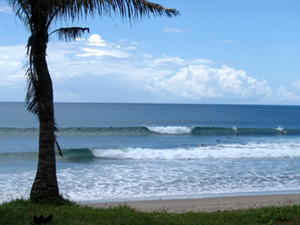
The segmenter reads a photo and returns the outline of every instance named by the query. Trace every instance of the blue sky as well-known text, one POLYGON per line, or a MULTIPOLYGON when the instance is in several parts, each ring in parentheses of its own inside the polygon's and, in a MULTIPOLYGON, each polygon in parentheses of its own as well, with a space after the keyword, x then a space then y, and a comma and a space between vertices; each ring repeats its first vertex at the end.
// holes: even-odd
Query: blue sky
MULTIPOLYGON (((167 7, 179 10, 181 15, 172 19, 160 17, 140 20, 130 23, 117 17, 98 17, 75 23, 75 26, 90 27, 90 33, 83 36, 81 40, 67 43, 58 41, 55 36, 51 36, 48 47, 47 58, 50 72, 53 80, 55 102, 113 102, 156 103, 243 104, 284 104, 300 105, 300 1, 281 0, 157 0, 155 2, 167 7)), ((23 67, 26 61, 26 44, 29 34, 4 0, 0 0, 0 101, 24 101, 26 90, 26 80, 23 67)), ((60 23, 52 27, 53 30, 66 25, 60 23)))

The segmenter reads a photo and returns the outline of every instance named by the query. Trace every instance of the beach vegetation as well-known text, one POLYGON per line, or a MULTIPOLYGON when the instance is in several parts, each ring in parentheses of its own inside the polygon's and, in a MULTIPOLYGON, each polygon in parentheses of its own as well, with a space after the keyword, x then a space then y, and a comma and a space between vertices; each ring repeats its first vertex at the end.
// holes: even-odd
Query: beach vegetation
POLYGON ((51 215, 52 218, 51 225, 97 225, 101 224, 114 225, 170 225, 207 225, 214 224, 218 225, 249 224, 253 225, 258 224, 281 225, 281 224, 288 225, 300 224, 300 205, 288 206, 275 206, 235 210, 230 210, 211 212, 195 212, 179 213, 157 212, 141 212, 127 206, 122 206, 106 209, 87 207, 89 206, 80 206, 70 201, 65 201, 65 203, 60 205, 45 203, 37 203, 27 200, 15 200, 0 205, 0 225, 5 224, 24 225, 33 224, 33 217, 47 216, 51 215))
POLYGON ((50 35, 57 34, 59 39, 65 41, 71 41, 81 37, 85 32, 89 32, 89 28, 83 27, 62 27, 57 29, 53 29, 56 25, 72 23, 88 17, 94 18, 97 16, 110 16, 115 15, 130 21, 152 16, 162 16, 173 17, 179 14, 178 10, 166 8, 161 5, 142 0, 50 0, 6 0, 13 10, 18 18, 22 21, 25 27, 30 32, 27 44, 27 52, 28 60, 25 73, 28 83, 27 88, 26 101, 28 110, 37 116, 39 123, 39 143, 38 166, 35 179, 31 188, 30 199, 35 202, 44 199, 51 198, 52 199, 59 196, 59 191, 56 174, 55 146, 61 153, 55 134, 57 130, 54 117, 53 90, 52 80, 48 68, 46 57, 46 52, 50 35))

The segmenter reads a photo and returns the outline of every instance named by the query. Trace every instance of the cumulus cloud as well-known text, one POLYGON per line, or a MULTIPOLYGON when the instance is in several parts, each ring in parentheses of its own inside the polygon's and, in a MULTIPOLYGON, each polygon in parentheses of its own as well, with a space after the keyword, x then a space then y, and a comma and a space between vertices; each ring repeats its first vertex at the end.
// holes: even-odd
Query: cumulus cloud
POLYGON ((180 69, 177 73, 170 77, 164 77, 160 80, 154 83, 152 89, 158 89, 162 91, 167 91, 176 95, 192 99, 215 98, 228 98, 237 99, 253 97, 267 97, 271 95, 271 89, 267 86, 267 82, 263 80, 259 81, 251 77, 247 76, 245 71, 237 70, 224 65, 220 68, 216 69, 206 65, 192 65, 180 69))
POLYGON ((105 47, 106 45, 105 41, 102 39, 100 35, 94 34, 90 36, 88 40, 89 44, 87 45, 98 46, 105 47))

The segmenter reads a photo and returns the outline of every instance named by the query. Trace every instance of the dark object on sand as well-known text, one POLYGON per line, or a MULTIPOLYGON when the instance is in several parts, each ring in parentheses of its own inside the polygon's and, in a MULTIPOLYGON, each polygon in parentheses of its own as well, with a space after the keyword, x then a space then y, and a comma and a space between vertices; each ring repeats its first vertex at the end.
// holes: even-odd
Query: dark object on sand
POLYGON ((35 214, 33 217, 34 223, 33 221, 32 225, 42 225, 47 224, 51 222, 53 217, 52 215, 48 215, 44 217, 43 215, 40 215, 40 217, 37 217, 35 214))

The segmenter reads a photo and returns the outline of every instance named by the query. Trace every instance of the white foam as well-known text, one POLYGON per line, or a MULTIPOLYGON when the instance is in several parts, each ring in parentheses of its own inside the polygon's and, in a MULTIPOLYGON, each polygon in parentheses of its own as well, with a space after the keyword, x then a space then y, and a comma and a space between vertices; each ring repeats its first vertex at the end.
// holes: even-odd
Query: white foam
POLYGON ((169 126, 165 127, 160 126, 156 127, 147 127, 150 131, 159 133, 164 134, 189 134, 191 132, 192 128, 188 127, 176 126, 169 126))
MULTIPOLYGON (((59 171, 58 177, 61 182, 61 190, 63 194, 68 196, 75 201, 89 201, 105 199, 127 199, 171 196, 216 194, 257 192, 272 191, 299 190, 300 186, 294 179, 283 176, 288 172, 280 170, 280 168, 272 173, 265 172, 258 168, 253 167, 249 173, 249 168, 244 166, 244 162, 236 165, 219 161, 211 162, 192 163, 189 161, 163 164, 152 161, 150 162, 136 162, 132 164, 104 164, 88 169, 79 168, 72 170, 63 170, 59 171), (235 170, 232 169, 232 165, 235 165, 235 170)), ((295 174, 292 170, 287 173, 295 174)), ((295 178, 299 180, 299 173, 295 178)))
POLYGON ((36 171, 31 171, 33 172, 27 172, 16 174, 18 173, 12 174, 0 174, 0 191, 1 189, 0 196, 0 204, 4 202, 6 202, 10 201, 14 199, 19 199, 23 198, 24 199, 28 199, 29 197, 30 190, 33 182, 36 171))
MULTIPOLYGON (((135 160, 129 162, 121 160, 95 161, 94 163, 70 165, 66 164, 61 168, 57 170, 57 176, 60 189, 62 195, 76 201, 94 201, 108 199, 127 199, 172 196, 176 199, 176 196, 204 195, 209 194, 240 193, 274 191, 287 191, 300 190, 300 183, 299 160, 290 159, 280 160, 271 158, 255 160, 251 159, 233 160, 215 160, 214 155, 221 147, 221 145, 209 150, 213 153, 209 156, 205 150, 203 154, 213 159, 205 158, 205 160, 166 160, 162 162, 161 160, 135 160)), ((0 174, 0 203, 4 201, 8 201, 14 198, 28 198, 33 180, 35 175, 35 171, 17 173, 15 174, 0 174)), ((169 153, 159 149, 156 156, 165 157, 169 154, 169 158, 182 158, 191 156, 188 151, 195 152, 199 155, 199 149, 193 149, 182 151, 182 149, 178 149, 171 154, 171 149, 169 153)), ((137 151, 144 157, 143 152, 147 151, 147 149, 124 149, 118 151, 117 155, 128 154, 137 151)), ((228 145, 223 149, 224 153, 230 151, 228 147, 234 147, 233 152, 237 150, 241 146, 228 145)), ((272 145, 261 145, 260 154, 263 154, 263 149, 267 150, 272 145)), ((148 149, 148 154, 151 159, 150 154, 155 154, 154 149, 148 149)), ((250 147, 257 148, 258 144, 253 143, 246 146, 250 147)), ((222 151, 219 151, 219 158, 222 151)), ((294 147, 298 149, 299 145, 294 147)), ((275 143, 273 147, 277 147, 275 143)))
MULTIPOLYGON (((213 194, 277 191, 287 191, 300 190, 300 174, 299 170, 300 144, 295 140, 289 143, 258 143, 254 142, 243 144, 222 143, 212 146, 200 147, 165 149, 135 148, 111 149, 93 149, 93 154, 98 157, 120 159, 135 159, 130 161, 124 160, 106 160, 102 161, 96 160, 90 163, 65 164, 59 169, 61 163, 58 164, 57 176, 61 193, 65 196, 75 201, 94 201, 108 199, 127 199, 172 196, 206 195, 213 194)), ((0 174, 0 202, 9 201, 15 198, 28 198, 36 171, 22 172, 10 174, 0 174)))
POLYGON ((283 133, 287 133, 286 132, 283 127, 279 126, 279 127, 275 129, 283 133))
POLYGON ((208 159, 251 158, 279 158, 296 157, 300 157, 300 144, 290 143, 256 143, 254 142, 243 145, 244 144, 221 144, 213 146, 184 148, 164 149, 136 148, 114 149, 96 149, 92 150, 93 154, 97 157, 107 159, 134 159, 138 160, 143 159, 155 159, 170 160, 203 159, 208 159))

